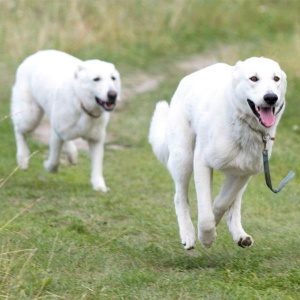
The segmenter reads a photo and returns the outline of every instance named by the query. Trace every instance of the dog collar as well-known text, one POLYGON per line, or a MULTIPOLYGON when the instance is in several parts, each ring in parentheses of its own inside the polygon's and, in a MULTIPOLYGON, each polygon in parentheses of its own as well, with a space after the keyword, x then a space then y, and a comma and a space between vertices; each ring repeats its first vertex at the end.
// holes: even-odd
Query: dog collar
POLYGON ((258 129, 253 128, 244 118, 239 117, 239 119, 245 123, 250 129, 258 134, 263 137, 266 136, 270 137, 271 140, 274 141, 275 139, 275 137, 271 137, 270 136, 270 135, 258 129))
POLYGON ((95 115, 91 112, 85 108, 82 102, 80 102, 81 107, 83 111, 91 117, 94 118, 99 118, 101 115, 101 111, 99 115, 95 115))

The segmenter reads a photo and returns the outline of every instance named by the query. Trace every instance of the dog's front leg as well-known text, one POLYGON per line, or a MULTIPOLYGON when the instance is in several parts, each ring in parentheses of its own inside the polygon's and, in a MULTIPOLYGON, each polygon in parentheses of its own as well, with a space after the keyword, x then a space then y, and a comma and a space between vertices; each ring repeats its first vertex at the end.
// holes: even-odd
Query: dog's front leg
POLYGON ((197 146, 194 153, 194 177, 197 196, 198 210, 198 236, 201 243, 206 247, 211 247, 213 243, 216 236, 215 220, 212 208, 212 201, 211 203, 212 195, 212 169, 208 167, 203 165, 200 158, 200 151, 197 146))
POLYGON ((91 160, 91 183, 94 190, 105 192, 109 191, 109 188, 107 188, 104 180, 103 173, 103 163, 104 149, 104 145, 102 140, 98 141, 88 140, 90 152, 91 160))
POLYGON ((59 161, 63 142, 57 134, 54 129, 52 129, 51 134, 50 143, 49 148, 50 146, 50 151, 48 159, 44 162, 44 166, 47 171, 51 173, 54 173, 58 171, 59 165, 59 161))

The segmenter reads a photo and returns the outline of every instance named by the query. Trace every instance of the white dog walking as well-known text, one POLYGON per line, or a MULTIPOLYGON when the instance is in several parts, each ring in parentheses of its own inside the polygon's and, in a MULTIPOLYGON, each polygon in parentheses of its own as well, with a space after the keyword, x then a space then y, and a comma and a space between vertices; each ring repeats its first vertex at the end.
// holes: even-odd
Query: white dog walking
POLYGON ((58 171, 60 153, 64 142, 68 154, 68 158, 71 163, 76 163, 78 154, 76 147, 71 140, 80 137, 88 141, 90 151, 92 168, 91 181, 93 189, 105 192, 108 190, 103 177, 103 155, 106 130, 110 115, 120 97, 121 86, 119 73, 113 64, 98 60, 82 61, 68 54, 54 50, 39 51, 26 59, 18 68, 12 94, 11 111, 17 147, 17 161, 22 170, 28 168, 30 152, 26 143, 26 134, 36 129, 45 111, 50 121, 51 130, 50 145, 50 154, 48 160, 43 164, 50 173, 58 171))
POLYGON ((241 202, 243 193, 252 175, 261 172, 263 167, 262 153, 263 145, 262 136, 269 136, 266 146, 270 156, 277 125, 285 108, 286 76, 277 63, 271 59, 254 57, 238 63, 234 66, 219 63, 196 72, 184 78, 180 83, 173 97, 170 105, 165 101, 159 102, 156 107, 150 127, 149 140, 155 154, 160 161, 166 165, 175 183, 175 193, 174 202, 179 225, 181 241, 186 249, 192 249, 195 245, 195 231, 190 217, 188 201, 188 186, 193 170, 198 203, 198 236, 202 244, 206 247, 210 247, 213 243, 216 236, 216 226, 228 209, 227 224, 235 242, 242 247, 250 247, 253 243, 253 238, 243 230, 241 222, 241 202), (212 205, 212 181, 213 169, 221 170, 225 175, 225 181, 220 193, 212 205))

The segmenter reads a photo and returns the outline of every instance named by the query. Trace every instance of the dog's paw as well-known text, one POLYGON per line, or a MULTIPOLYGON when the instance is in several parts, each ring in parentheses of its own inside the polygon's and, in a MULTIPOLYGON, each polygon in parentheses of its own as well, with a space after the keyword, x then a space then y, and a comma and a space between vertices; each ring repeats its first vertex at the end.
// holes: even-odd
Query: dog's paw
POLYGON ((46 170, 50 173, 54 173, 58 172, 59 166, 58 164, 53 164, 48 161, 50 160, 46 160, 45 162, 44 160, 44 166, 46 170))
POLYGON ((25 159, 27 160, 19 161, 18 164, 20 169, 23 170, 27 170, 29 166, 29 159, 25 159))
POLYGON ((104 192, 105 193, 110 191, 110 188, 109 188, 104 185, 93 185, 93 190, 98 191, 104 192))
POLYGON ((212 246, 216 236, 217 235, 216 232, 215 228, 214 228, 210 230, 200 231, 199 232, 199 239, 202 245, 206 248, 210 248, 212 246))
POLYGON ((244 236, 242 236, 237 239, 235 239, 236 244, 241 247, 243 248, 247 248, 251 247, 254 243, 254 241, 252 237, 248 235, 244 236))
POLYGON ((25 155, 18 154, 17 156, 17 160, 19 168, 22 170, 27 170, 29 166, 29 159, 30 153, 26 153, 25 155))
POLYGON ((195 229, 191 220, 180 220, 179 225, 179 231, 181 242, 186 250, 190 250, 195 248, 195 247, 196 240, 195 229))
POLYGON ((195 248, 196 239, 195 236, 195 231, 193 227, 193 230, 188 231, 184 231, 186 232, 180 234, 181 238, 181 242, 186 250, 190 250, 195 248))
POLYGON ((109 191, 110 190, 106 185, 103 177, 100 177, 96 178, 92 178, 91 181, 92 186, 93 190, 98 191, 104 192, 105 193, 109 191))
POLYGON ((209 221, 207 220, 199 224, 198 229, 198 237, 201 243, 204 247, 209 248, 211 247, 217 235, 216 230, 214 219, 213 221, 209 221))

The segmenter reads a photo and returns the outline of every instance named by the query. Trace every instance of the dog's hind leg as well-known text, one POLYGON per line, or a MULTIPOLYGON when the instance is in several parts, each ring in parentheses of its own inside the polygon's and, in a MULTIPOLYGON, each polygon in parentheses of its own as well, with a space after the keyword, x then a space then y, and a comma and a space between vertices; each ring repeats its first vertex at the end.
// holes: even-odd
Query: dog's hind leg
POLYGON ((67 155, 68 162, 74 165, 77 164, 78 160, 78 151, 76 146, 73 141, 68 141, 64 143, 64 149, 67 155))
POLYGON ((18 83, 14 86, 12 94, 11 113, 12 122, 13 121, 15 137, 17 149, 17 161, 20 168, 24 170, 28 168, 29 163, 30 151, 26 142, 26 135, 31 132, 36 128, 40 121, 43 115, 43 111, 38 105, 33 98, 32 94, 31 96, 30 88, 25 84, 18 83))
POLYGON ((183 118, 176 118, 170 128, 170 136, 175 138, 169 138, 169 147, 170 151, 168 161, 167 163, 168 169, 174 181, 175 187, 175 191, 174 202, 179 228, 181 241, 185 249, 193 249, 195 246, 195 230, 190 215, 188 195, 188 189, 193 167, 193 159, 194 137, 190 132, 190 126, 187 120, 183 118))
POLYGON ((179 228, 181 241, 185 249, 189 250, 195 248, 195 231, 190 215, 188 195, 188 191, 189 183, 191 177, 192 171, 192 166, 191 157, 186 156, 186 153, 172 153, 172 150, 169 157, 168 165, 170 173, 174 181, 175 187, 175 194, 174 199, 175 209, 177 217, 179 228))
POLYGON ((20 169, 24 170, 28 169, 30 156, 30 151, 27 144, 26 139, 26 135, 16 128, 15 129, 15 137, 17 148, 17 156, 16 154, 18 166, 20 167, 20 169))
POLYGON ((196 147, 194 157, 194 177, 197 196, 198 210, 198 237, 203 246, 207 247, 211 247, 213 243, 216 236, 215 220, 214 215, 212 209, 212 205, 211 201, 212 197, 212 176, 213 174, 212 169, 206 166, 201 163, 201 150, 197 145, 196 147))
POLYGON ((225 212, 228 210, 227 223, 229 230, 231 233, 235 242, 242 247, 250 247, 253 242, 252 237, 247 234, 243 229, 241 223, 241 201, 243 193, 245 190, 248 182, 250 178, 249 176, 235 176, 227 175, 224 184, 220 193, 214 201, 213 210, 215 216, 216 226, 220 221, 225 212))
POLYGON ((236 176, 226 175, 225 181, 219 194, 216 198, 213 205, 213 210, 215 218, 216 224, 217 226, 224 214, 237 198, 240 192, 243 192, 249 179, 249 176, 236 176))

